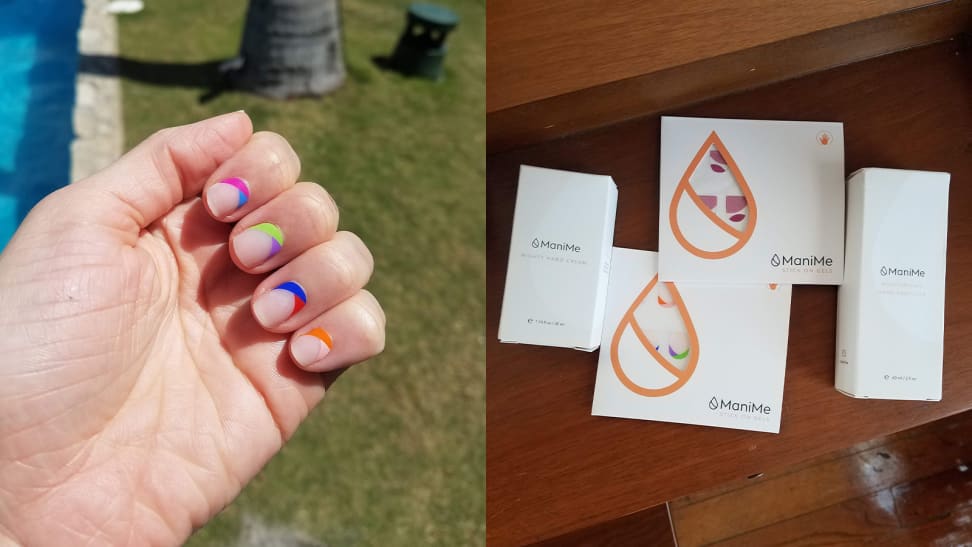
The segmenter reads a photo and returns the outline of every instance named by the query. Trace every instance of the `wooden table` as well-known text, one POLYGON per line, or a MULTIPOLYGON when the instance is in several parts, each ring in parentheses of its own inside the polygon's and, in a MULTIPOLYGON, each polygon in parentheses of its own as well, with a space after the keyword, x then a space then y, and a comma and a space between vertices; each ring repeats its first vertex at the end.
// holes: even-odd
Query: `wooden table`
MULTIPOLYGON (((844 122, 847 173, 864 166, 948 171, 952 173, 949 218, 943 400, 939 403, 857 400, 839 394, 833 387, 836 287, 806 286, 794 287, 781 433, 777 435, 662 423, 590 416, 597 354, 562 349, 498 343, 497 333, 510 237, 518 165, 523 164, 612 175, 620 189, 615 245, 657 251, 659 116, 652 115, 582 134, 487 156, 487 537, 489 545, 521 545, 634 518, 661 519, 664 513, 652 507, 702 488, 801 461, 843 447, 972 408, 972 61, 972 48, 955 40, 842 67, 667 113, 674 115, 844 122)), ((900 222, 921 222, 921 210, 900 222)))

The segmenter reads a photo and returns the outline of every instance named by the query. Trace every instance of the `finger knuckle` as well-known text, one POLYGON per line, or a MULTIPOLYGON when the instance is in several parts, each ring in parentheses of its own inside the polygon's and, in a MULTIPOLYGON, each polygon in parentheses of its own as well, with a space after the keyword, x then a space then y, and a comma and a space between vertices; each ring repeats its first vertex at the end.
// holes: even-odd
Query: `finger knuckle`
POLYGON ((359 293, 362 300, 362 305, 369 308, 382 329, 384 329, 386 325, 386 315, 384 310, 377 298, 369 290, 363 289, 359 293))
POLYGON ((358 288, 360 274, 352 258, 343 253, 336 253, 331 260, 330 266, 332 277, 332 286, 334 290, 342 294, 348 294, 358 288))
POLYGON ((312 216, 313 225, 317 228, 319 237, 328 237, 336 232, 339 213, 337 204, 329 192, 316 183, 308 182, 302 184, 304 190, 300 195, 301 203, 312 216))
POLYGON ((362 339, 364 345, 373 356, 384 351, 386 340, 386 335, 385 330, 386 320, 384 312, 381 307, 374 298, 366 291, 362 291, 370 296, 371 300, 363 298, 358 301, 358 305, 360 328, 362 339))
POLYGON ((299 175, 301 168, 300 158, 289 142, 280 134, 269 131, 262 131, 254 134, 251 141, 259 144, 263 151, 264 159, 271 168, 278 170, 281 180, 290 181, 296 180, 299 175))
POLYGON ((353 232, 347 231, 343 231, 338 233, 349 248, 351 248, 365 266, 367 271, 370 272, 374 270, 374 259, 373 255, 368 247, 358 235, 353 232))

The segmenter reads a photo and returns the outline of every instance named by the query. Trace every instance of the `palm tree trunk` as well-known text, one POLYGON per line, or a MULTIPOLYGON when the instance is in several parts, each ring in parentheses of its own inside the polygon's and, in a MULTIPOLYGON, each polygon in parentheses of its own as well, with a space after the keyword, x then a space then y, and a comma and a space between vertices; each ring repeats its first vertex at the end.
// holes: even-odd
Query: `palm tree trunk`
POLYGON ((339 0, 250 0, 244 30, 240 54, 241 66, 229 74, 230 83, 235 87, 278 99, 302 96, 320 96, 338 87, 344 82, 345 72, 339 26, 339 0))

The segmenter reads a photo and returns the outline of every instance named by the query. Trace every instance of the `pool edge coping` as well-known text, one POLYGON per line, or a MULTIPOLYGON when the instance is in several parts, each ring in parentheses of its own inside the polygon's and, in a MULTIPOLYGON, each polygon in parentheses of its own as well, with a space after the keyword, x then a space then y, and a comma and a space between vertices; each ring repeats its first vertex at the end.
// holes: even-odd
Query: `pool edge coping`
MULTIPOLYGON (((75 86, 75 98, 72 117, 74 132, 74 138, 71 144, 71 163, 70 178, 72 182, 86 177, 107 166, 122 154, 124 135, 121 105, 121 87, 117 71, 107 75, 83 72, 79 66, 75 86)), ((78 51, 79 59, 85 56, 102 56, 109 59, 118 59, 118 38, 116 17, 107 11, 108 0, 84 0, 84 7, 78 34, 78 51)))

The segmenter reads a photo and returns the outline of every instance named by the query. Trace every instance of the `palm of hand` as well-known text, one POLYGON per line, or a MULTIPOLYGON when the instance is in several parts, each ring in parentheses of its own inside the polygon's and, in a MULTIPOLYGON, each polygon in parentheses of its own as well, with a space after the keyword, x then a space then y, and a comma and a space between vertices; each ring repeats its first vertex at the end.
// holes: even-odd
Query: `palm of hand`
POLYGON ((249 299, 261 278, 236 269, 225 246, 231 226, 210 219, 199 198, 186 200, 141 229, 129 216, 95 204, 99 219, 72 217, 71 212, 90 189, 69 187, 49 197, 27 219, 0 263, 0 328, 0 375, 0 436, 0 530, 16 521, 20 538, 42 532, 68 541, 94 537, 111 544, 177 543, 230 501, 290 436, 325 390, 321 376, 297 368, 284 351, 287 335, 265 332, 250 314, 249 299))

